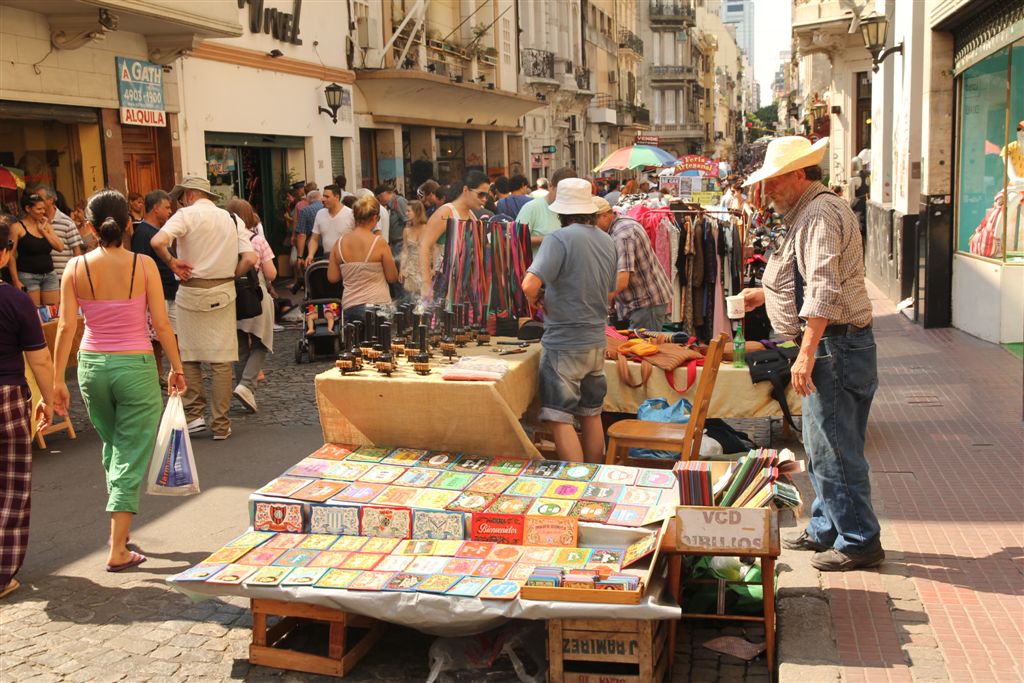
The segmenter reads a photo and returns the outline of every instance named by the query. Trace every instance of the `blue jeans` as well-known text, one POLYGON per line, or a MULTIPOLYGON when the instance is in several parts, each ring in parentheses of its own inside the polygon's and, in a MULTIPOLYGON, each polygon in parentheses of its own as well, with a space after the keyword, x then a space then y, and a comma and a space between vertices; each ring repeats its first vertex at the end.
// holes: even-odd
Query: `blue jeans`
POLYGON ((635 309, 628 314, 628 321, 631 329, 638 329, 642 328, 656 332, 662 332, 662 326, 667 318, 667 304, 658 304, 654 305, 635 309))
POLYGON ((814 541, 848 554, 860 554, 874 551, 880 547, 880 526, 870 500, 869 466, 864 454, 865 435, 871 402, 878 385, 876 351, 873 333, 870 328, 845 336, 828 337, 821 340, 816 351, 812 379, 817 392, 802 399, 803 439, 808 458, 808 472, 815 495, 807 532, 814 541))

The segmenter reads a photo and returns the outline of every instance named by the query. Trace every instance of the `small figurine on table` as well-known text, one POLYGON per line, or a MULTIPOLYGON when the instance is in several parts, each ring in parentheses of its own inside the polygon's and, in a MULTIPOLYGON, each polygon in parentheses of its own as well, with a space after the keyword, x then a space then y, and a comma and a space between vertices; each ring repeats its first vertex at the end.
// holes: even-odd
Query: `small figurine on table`
POLYGON ((316 320, 322 319, 326 320, 327 331, 333 334, 335 321, 339 317, 340 309, 338 303, 329 303, 325 304, 311 304, 307 305, 305 318, 306 322, 306 336, 313 336, 315 329, 316 320))

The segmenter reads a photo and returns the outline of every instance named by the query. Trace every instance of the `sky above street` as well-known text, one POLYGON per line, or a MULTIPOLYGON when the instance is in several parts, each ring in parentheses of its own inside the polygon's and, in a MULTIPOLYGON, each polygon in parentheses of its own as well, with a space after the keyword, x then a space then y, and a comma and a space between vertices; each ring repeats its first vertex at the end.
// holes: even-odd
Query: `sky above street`
POLYGON ((778 53, 791 48, 791 0, 752 0, 755 8, 755 39, 753 65, 755 78, 761 86, 761 106, 770 104, 772 100, 771 86, 780 62, 778 53))

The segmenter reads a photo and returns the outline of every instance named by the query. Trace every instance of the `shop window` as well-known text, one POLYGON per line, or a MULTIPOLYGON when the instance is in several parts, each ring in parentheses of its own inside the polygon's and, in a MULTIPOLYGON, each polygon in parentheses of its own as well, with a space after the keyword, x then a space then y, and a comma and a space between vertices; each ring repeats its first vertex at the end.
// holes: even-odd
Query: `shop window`
MULTIPOLYGON (((72 144, 72 126, 57 122, 12 119, 8 120, 0 119, 0 166, 7 168, 11 177, 17 177, 24 185, 24 190, 43 183, 52 187, 64 198, 65 207, 73 205, 80 197, 76 187, 81 182, 76 176, 75 167, 78 151, 72 144)), ((5 183, 0 189, 0 211, 14 215, 20 214, 19 200, 22 194, 17 187, 7 187, 5 183)))
POLYGON ((957 250, 988 258, 1021 261, 1022 239, 1021 197, 1024 184, 1016 169, 1024 170, 1024 145, 1016 140, 1018 123, 1024 117, 1024 44, 1024 40, 1015 46, 1004 48, 965 70, 960 78, 960 122, 958 134, 957 233, 957 250), (1008 185, 1007 160, 1016 164, 1008 185), (1012 72, 1014 83, 1009 82, 1012 72))

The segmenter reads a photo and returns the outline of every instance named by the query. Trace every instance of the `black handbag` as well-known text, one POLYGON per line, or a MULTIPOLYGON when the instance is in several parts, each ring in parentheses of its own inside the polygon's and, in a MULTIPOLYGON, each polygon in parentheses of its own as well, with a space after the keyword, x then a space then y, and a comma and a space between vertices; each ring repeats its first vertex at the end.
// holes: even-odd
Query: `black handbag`
POLYGON ((796 427, 786 397, 786 389, 789 385, 791 380, 791 367, 799 354, 799 347, 795 346, 785 347, 776 347, 746 354, 746 360, 749 370, 752 383, 757 383, 768 380, 772 385, 771 395, 779 404, 786 420, 795 431, 796 427))
MULTIPOLYGON (((262 314, 263 289, 260 284, 256 267, 252 267, 244 275, 235 278, 235 286, 236 298, 235 302, 236 320, 243 320, 253 318, 262 314)), ((237 225, 238 219, 234 213, 228 212, 233 223, 237 225)))
POLYGON ((241 320, 253 318, 262 314, 263 290, 259 282, 256 268, 254 267, 240 277, 235 278, 236 299, 235 303, 237 320, 241 320))

